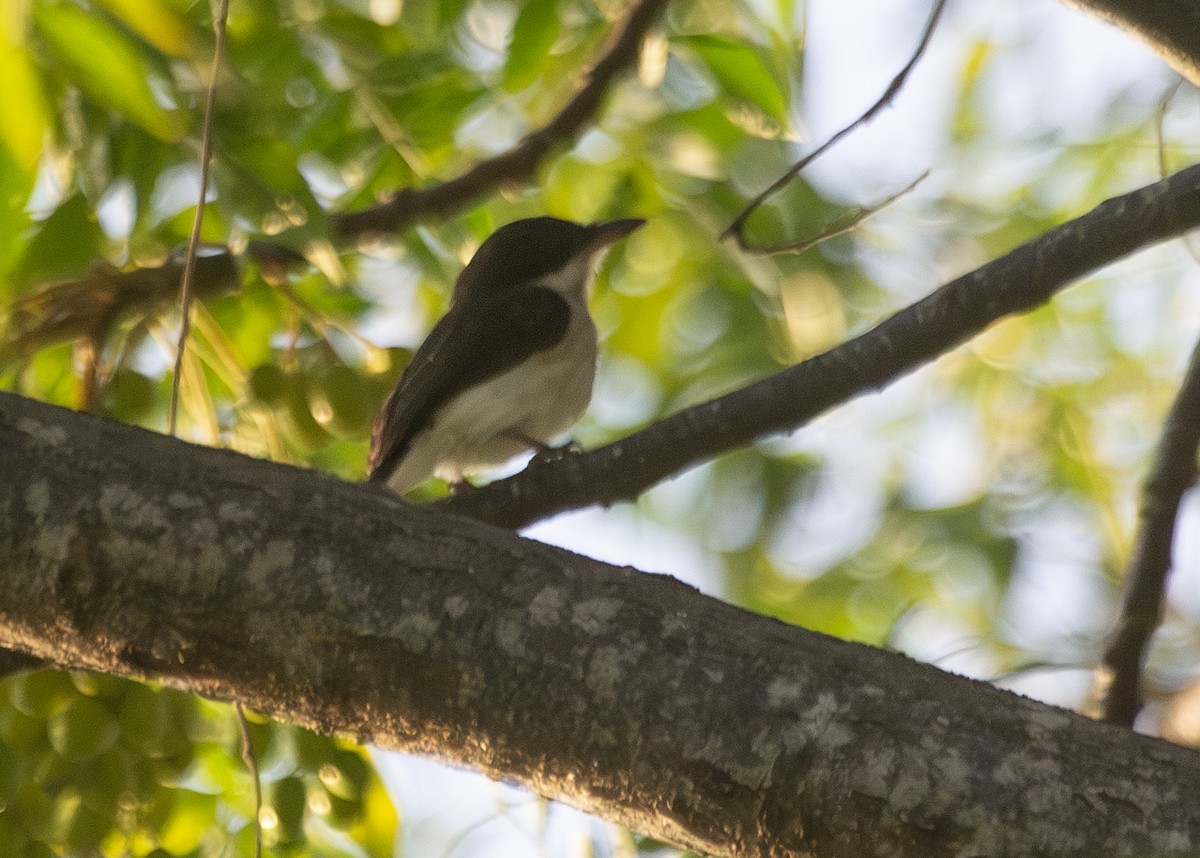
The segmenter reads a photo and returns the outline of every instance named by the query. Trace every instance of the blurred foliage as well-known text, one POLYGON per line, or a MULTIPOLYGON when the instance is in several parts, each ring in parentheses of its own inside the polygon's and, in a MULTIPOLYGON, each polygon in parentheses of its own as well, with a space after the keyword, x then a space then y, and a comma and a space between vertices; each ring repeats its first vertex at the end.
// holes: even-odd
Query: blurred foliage
MULTIPOLYGON (((253 842, 254 788, 240 755, 241 739, 232 708, 165 689, 88 673, 40 671, 10 676, 0 683, 0 846, 3 855, 197 856, 250 854, 246 847, 253 842)), ((250 734, 262 776, 265 797, 260 815, 268 854, 358 855, 391 856, 398 817, 362 749, 291 726, 260 721, 251 715, 250 734)))
MULTIPOLYGON (((233 0, 218 87, 205 239, 240 253, 237 273, 199 301, 183 377, 184 436, 361 480, 373 414, 430 324, 445 308, 452 277, 495 225, 545 212, 582 221, 638 214, 650 222, 606 259, 592 308, 605 338, 596 398, 576 437, 593 446, 822 351, 958 274, 1157 174, 1154 111, 1167 79, 1102 91, 1090 125, 1026 110, 1019 123, 996 108, 1044 30, 1023 3, 1017 33, 992 34, 965 10, 934 39, 953 41, 939 142, 920 169, 887 175, 893 189, 934 165, 922 188, 857 231, 800 256, 745 257, 714 241, 734 215, 801 154, 807 70, 802 8, 790 1, 677 0, 647 39, 636 70, 615 87, 589 131, 543 165, 531 187, 507 187, 462 216, 363 247, 336 247, 326 215, 368 207, 398 188, 447 180, 551 118, 597 53, 625 4, 594 0, 233 0), (304 254, 311 264, 283 268, 242 251, 265 238, 304 254)), ((1196 326, 1195 267, 1176 257, 1087 281, 1036 313, 1003 323, 910 380, 830 414, 794 437, 731 454, 650 492, 635 508, 643 526, 678 535, 716 560, 715 592, 753 609, 847 638, 888 646, 1083 707, 1130 546, 1137 488, 1196 326), (1019 685, 1022 671, 1049 668, 1050 684, 1019 685)), ((0 386, 164 430, 177 300, 170 288, 105 313, 113 273, 163 267, 187 237, 198 193, 195 161, 213 44, 209 4, 181 0, 11 0, 0 7, 0 306, 0 386)), ((229 708, 139 683, 50 671, 11 676, 0 685, 0 855, 209 856, 249 854, 253 798, 229 708)), ((251 727, 263 774, 265 833, 270 855, 391 855, 431 836, 404 830, 367 757, 345 743, 257 720, 251 727)), ((809 236, 871 196, 853 177, 793 182, 750 220, 754 240, 809 236)), ((1150 693, 1165 701, 1194 682, 1200 596, 1170 609, 1169 633, 1150 670, 1150 693)), ((1194 161, 1194 106, 1181 93, 1166 125, 1167 163, 1194 161)), ((667 855, 661 843, 588 830, 586 853, 667 855)), ((435 849, 456 855, 460 840, 447 834, 435 849)), ((912 39, 927 9, 913 7, 912 39)), ((875 143, 888 166, 890 140, 875 143)))

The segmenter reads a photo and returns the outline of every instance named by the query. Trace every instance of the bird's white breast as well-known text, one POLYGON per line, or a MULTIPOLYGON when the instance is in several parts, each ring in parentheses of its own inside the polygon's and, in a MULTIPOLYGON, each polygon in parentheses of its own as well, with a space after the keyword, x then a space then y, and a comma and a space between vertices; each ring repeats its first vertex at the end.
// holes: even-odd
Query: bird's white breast
MULTIPOLYGON (((569 429, 583 413, 591 398, 597 356, 597 332, 581 294, 566 294, 559 288, 571 309, 569 326, 562 342, 505 372, 456 396, 436 413, 430 425, 416 435, 406 456, 387 483, 402 493, 433 474, 457 483, 467 473, 494 467, 529 449, 518 435, 546 444, 569 429)), ((551 288, 566 284, 547 283, 551 288)))

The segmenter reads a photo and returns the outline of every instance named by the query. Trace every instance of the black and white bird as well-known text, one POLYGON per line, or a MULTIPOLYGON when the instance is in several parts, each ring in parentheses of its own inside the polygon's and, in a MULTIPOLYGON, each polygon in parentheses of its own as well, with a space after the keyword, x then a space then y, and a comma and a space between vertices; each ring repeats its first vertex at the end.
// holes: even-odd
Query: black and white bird
POLYGON ((434 474, 458 485, 467 474, 499 465, 529 449, 542 449, 576 423, 591 399, 597 352, 597 330, 586 306, 597 263, 604 249, 645 223, 640 219, 624 219, 583 225, 548 216, 516 221, 498 229, 481 246, 456 280, 450 307, 414 355, 375 422, 369 461, 369 478, 403 494, 434 474))

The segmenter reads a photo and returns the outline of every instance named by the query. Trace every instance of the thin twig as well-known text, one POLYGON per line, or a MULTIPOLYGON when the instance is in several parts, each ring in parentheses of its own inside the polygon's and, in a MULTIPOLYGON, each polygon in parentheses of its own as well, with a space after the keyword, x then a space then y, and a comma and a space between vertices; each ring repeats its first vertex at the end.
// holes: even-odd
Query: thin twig
POLYGON ((193 295, 193 279, 197 253, 199 245, 207 196, 208 178, 212 147, 212 128, 218 77, 225 47, 229 0, 219 0, 219 7, 214 19, 215 42, 211 74, 205 101, 199 162, 199 197, 186 251, 180 286, 179 310, 180 314, 180 328, 177 342, 167 420, 167 432, 171 435, 176 434, 177 416, 184 355, 190 328, 190 312, 193 295))
POLYGON ((1197 474, 1196 456, 1200 446, 1200 346, 1198 342, 1177 396, 1165 421, 1155 459, 1143 490, 1137 537, 1129 570, 1124 602, 1115 635, 1104 656, 1104 662, 1111 672, 1111 682, 1104 701, 1103 720, 1131 727, 1141 707, 1141 674, 1148 644, 1160 620, 1178 512, 1183 495, 1195 482, 1197 474))
POLYGON ((784 187, 807 166, 852 131, 870 121, 893 100, 905 83, 908 76, 926 50, 947 1, 936 0, 935 4, 918 45, 905 66, 896 74, 880 97, 858 118, 837 132, 818 148, 795 163, 765 190, 753 199, 737 216, 722 234, 720 241, 733 236, 740 249, 748 251, 752 249, 744 236, 744 226, 749 217, 768 199, 784 187))
POLYGON ((822 228, 818 233, 804 238, 774 244, 749 246, 742 244, 742 250, 757 255, 772 255, 784 253, 801 253, 831 238, 851 231, 867 219, 889 207, 898 200, 912 191, 929 175, 929 171, 925 171, 906 187, 875 203, 868 207, 859 207, 822 228))
POLYGON ((242 743, 241 749, 242 757, 251 775, 254 786, 255 806, 254 820, 255 832, 255 858, 261 858, 262 850, 262 831, 260 818, 262 805, 262 799, 261 780, 257 757, 252 744, 248 721, 241 703, 235 701, 234 705, 242 743))
POLYGON ((735 392, 664 418, 643 430, 597 450, 533 463, 521 473, 437 503, 443 509, 506 527, 521 527, 566 511, 633 498, 651 486, 729 450, 740 448, 768 436, 795 430, 832 407, 864 393, 880 389, 961 344, 1001 318, 1035 309, 1076 279, 1137 250, 1177 236, 1200 225, 1200 167, 1186 168, 1169 178, 1108 201, 991 262, 940 287, 929 296, 879 324, 876 328, 827 352, 735 392))

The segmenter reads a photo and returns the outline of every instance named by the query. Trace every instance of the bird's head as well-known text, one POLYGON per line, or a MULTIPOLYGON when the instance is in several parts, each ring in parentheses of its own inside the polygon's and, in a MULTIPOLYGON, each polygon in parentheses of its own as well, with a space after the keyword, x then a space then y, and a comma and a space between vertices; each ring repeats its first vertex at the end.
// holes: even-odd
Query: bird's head
POLYGON ((644 223, 643 219, 629 218, 586 225, 546 216, 515 221, 496 230, 480 247, 456 281, 453 301, 457 303, 471 295, 536 283, 566 295, 584 295, 591 281, 597 259, 603 249, 634 231, 644 223))

